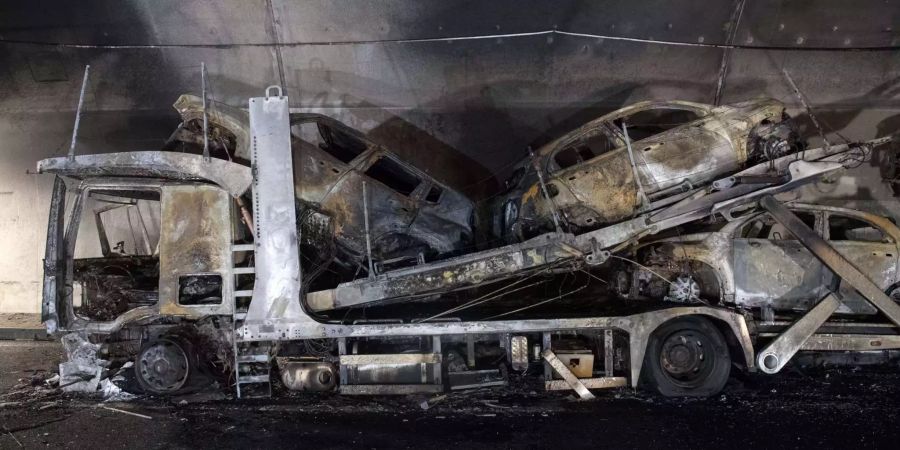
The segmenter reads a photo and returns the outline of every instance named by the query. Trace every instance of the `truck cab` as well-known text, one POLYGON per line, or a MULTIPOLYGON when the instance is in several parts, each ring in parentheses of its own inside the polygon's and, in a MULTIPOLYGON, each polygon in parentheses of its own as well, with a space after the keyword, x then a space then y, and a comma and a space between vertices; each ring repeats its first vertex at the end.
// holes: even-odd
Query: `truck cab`
POLYGON ((198 319, 202 317, 232 314, 234 286, 232 245, 247 233, 239 221, 233 196, 249 186, 249 169, 220 160, 198 161, 203 156, 160 152, 130 152, 126 161, 122 154, 92 155, 44 160, 38 165, 41 172, 57 174, 52 193, 45 259, 42 318, 51 333, 73 331, 102 334, 114 333, 131 322, 166 319, 198 319))

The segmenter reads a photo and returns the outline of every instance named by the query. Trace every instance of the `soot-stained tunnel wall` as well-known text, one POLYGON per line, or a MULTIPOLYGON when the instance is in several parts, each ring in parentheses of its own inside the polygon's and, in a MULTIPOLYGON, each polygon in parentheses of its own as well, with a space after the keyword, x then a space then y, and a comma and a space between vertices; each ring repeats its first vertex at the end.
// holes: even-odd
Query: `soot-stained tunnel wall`
MULTIPOLYGON (((49 177, 26 174, 38 159, 66 153, 84 64, 92 65, 78 147, 78 153, 157 149, 179 121, 170 106, 180 93, 200 91, 199 63, 207 63, 213 98, 234 105, 245 105, 248 97, 261 95, 266 85, 283 84, 295 108, 325 113, 365 132, 440 179, 476 195, 489 195, 530 146, 539 146, 589 119, 629 103, 649 99, 678 99, 712 103, 718 94, 725 103, 766 95, 785 101, 805 125, 804 133, 815 136, 780 71, 788 69, 826 127, 854 140, 895 132, 900 124, 900 29, 900 5, 882 1, 661 1, 387 1, 383 2, 254 0, 192 1, 38 1, 0 6, 0 141, 0 241, 5 251, 0 264, 0 312, 37 312, 49 177)), ((867 164, 834 183, 808 188, 807 198, 872 208, 890 214, 895 209, 875 166, 867 164)))

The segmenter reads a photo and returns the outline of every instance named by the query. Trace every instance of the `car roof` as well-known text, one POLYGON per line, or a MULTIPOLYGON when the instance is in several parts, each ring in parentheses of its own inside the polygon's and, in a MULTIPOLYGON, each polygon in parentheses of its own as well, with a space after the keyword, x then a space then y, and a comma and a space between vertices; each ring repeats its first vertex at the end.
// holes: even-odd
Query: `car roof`
POLYGON ((596 127, 601 124, 623 115, 633 112, 654 109, 662 109, 674 107, 678 107, 682 109, 701 110, 708 112, 712 110, 714 106, 707 104, 679 100, 659 101, 645 100, 628 105, 609 112, 597 118, 591 120, 573 129, 539 148, 537 154, 545 156, 551 153, 557 148, 561 146, 563 142, 596 127))
MULTIPOLYGON (((892 221, 888 217, 856 209, 827 205, 797 202, 784 204, 789 210, 798 211, 821 212, 835 213, 862 219, 873 223, 891 232, 896 238, 900 232, 900 228, 892 221)), ((757 213, 750 214, 743 218, 730 223, 723 227, 722 232, 728 232, 733 231, 746 223, 753 218, 765 213, 767 211, 761 210, 757 213)))

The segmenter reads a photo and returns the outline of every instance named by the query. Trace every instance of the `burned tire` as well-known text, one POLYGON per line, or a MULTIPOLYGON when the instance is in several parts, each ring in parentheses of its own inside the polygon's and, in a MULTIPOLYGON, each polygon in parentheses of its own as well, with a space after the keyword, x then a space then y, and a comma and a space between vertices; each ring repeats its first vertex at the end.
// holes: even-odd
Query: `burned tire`
POLYGON ((180 339, 173 337, 165 337, 148 341, 143 345, 135 360, 134 369, 135 377, 142 390, 149 393, 160 395, 170 395, 180 392, 189 385, 189 380, 194 376, 197 366, 196 357, 189 344, 180 339))
POLYGON ((717 394, 723 389, 729 377, 731 365, 729 350, 722 334, 709 320, 699 317, 685 317, 670 321, 662 325, 653 332, 648 343, 642 372, 644 383, 651 386, 662 395, 669 397, 704 397, 717 394))

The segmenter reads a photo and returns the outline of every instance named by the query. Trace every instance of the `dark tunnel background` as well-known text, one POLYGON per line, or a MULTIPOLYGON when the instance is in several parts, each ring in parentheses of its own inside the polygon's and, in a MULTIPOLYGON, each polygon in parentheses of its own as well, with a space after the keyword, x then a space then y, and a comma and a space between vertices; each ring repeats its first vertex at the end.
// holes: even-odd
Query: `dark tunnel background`
MULTIPOLYGON (((671 99, 728 103, 766 95, 786 102, 809 136, 816 134, 780 71, 788 70, 827 129, 853 140, 893 134, 900 125, 900 5, 891 1, 686 0, 682 1, 388 1, 384 2, 253 0, 199 1, 33 1, 0 4, 0 199, 0 246, 8 251, 0 264, 0 311, 32 312, 36 308, 50 178, 27 173, 40 158, 62 155, 67 151, 84 65, 92 65, 77 153, 158 149, 179 121, 171 105, 182 92, 200 93, 200 61, 207 64, 213 99, 242 107, 268 85, 283 84, 293 107, 327 114, 363 131, 438 178, 477 196, 489 195, 528 151, 596 116, 642 99, 671 99)), ((812 186, 809 193, 826 201, 865 207, 895 216, 896 205, 880 181, 879 168, 873 163, 860 168, 852 182, 812 186)))

